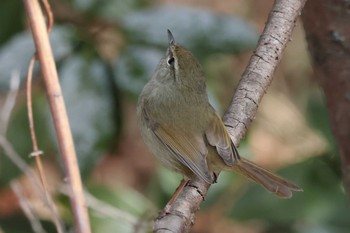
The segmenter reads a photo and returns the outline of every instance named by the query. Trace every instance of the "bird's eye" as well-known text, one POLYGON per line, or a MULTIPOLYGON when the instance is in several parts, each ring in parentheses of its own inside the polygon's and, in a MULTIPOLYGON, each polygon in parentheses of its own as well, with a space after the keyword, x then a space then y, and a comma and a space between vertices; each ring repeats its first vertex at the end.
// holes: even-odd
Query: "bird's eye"
POLYGON ((173 65, 175 60, 174 57, 170 57, 168 61, 167 61, 169 65, 173 65))

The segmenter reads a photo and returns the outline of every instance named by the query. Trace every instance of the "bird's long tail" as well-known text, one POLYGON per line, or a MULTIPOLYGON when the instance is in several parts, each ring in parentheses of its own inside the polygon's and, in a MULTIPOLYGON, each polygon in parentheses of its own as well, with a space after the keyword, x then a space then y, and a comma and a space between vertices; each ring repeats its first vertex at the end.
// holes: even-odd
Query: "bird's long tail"
POLYGON ((303 191, 301 188, 289 181, 281 177, 276 175, 269 171, 257 165, 250 161, 243 158, 239 158, 241 159, 230 168, 240 174, 247 177, 252 180, 261 185, 266 189, 281 198, 290 198, 292 195, 292 191, 303 191))

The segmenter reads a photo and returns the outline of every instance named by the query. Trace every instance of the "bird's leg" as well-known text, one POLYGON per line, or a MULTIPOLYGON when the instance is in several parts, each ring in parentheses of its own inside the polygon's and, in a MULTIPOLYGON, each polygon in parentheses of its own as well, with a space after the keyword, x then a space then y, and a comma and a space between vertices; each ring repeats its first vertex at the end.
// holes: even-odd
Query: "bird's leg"
POLYGON ((166 215, 168 213, 169 213, 171 206, 176 198, 177 198, 182 189, 184 188, 189 181, 184 178, 181 182, 177 188, 175 192, 172 196, 171 198, 167 203, 159 217, 166 215))

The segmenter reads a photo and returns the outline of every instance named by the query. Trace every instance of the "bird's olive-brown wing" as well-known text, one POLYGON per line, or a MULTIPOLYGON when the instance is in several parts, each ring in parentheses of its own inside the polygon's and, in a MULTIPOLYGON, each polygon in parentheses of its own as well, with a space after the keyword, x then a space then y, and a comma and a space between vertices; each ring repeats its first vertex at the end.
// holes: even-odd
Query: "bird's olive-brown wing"
POLYGON ((231 140, 227 131, 220 117, 215 113, 205 132, 206 137, 210 145, 214 146, 226 165, 231 166, 235 163, 240 159, 238 152, 235 146, 231 140))
POLYGON ((208 183, 212 183, 212 177, 209 171, 206 158, 208 153, 207 148, 204 141, 203 135, 195 135, 175 127, 169 124, 157 124, 157 126, 153 128, 153 131, 156 136, 165 147, 167 147, 174 157, 191 170, 195 174, 201 178, 208 183))

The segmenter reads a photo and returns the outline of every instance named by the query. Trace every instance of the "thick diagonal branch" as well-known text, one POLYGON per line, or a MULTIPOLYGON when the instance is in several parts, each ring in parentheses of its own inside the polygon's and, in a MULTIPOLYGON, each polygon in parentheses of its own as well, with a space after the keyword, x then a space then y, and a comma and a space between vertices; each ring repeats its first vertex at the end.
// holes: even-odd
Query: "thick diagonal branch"
MULTIPOLYGON (((260 38, 258 44, 242 77, 236 91, 231 103, 223 118, 234 144, 238 144, 255 116, 260 102, 267 90, 273 78, 273 74, 282 56, 282 54, 291 36, 296 21, 302 10, 306 0, 277 0, 274 5, 270 14, 268 21, 260 38)), ((189 185, 184 188, 172 205, 168 214, 159 217, 154 224, 154 232, 160 233, 169 232, 177 233, 190 231, 191 227, 194 223, 195 213, 199 208, 201 202, 207 191, 210 186, 203 181, 197 178, 190 181, 189 185)))

